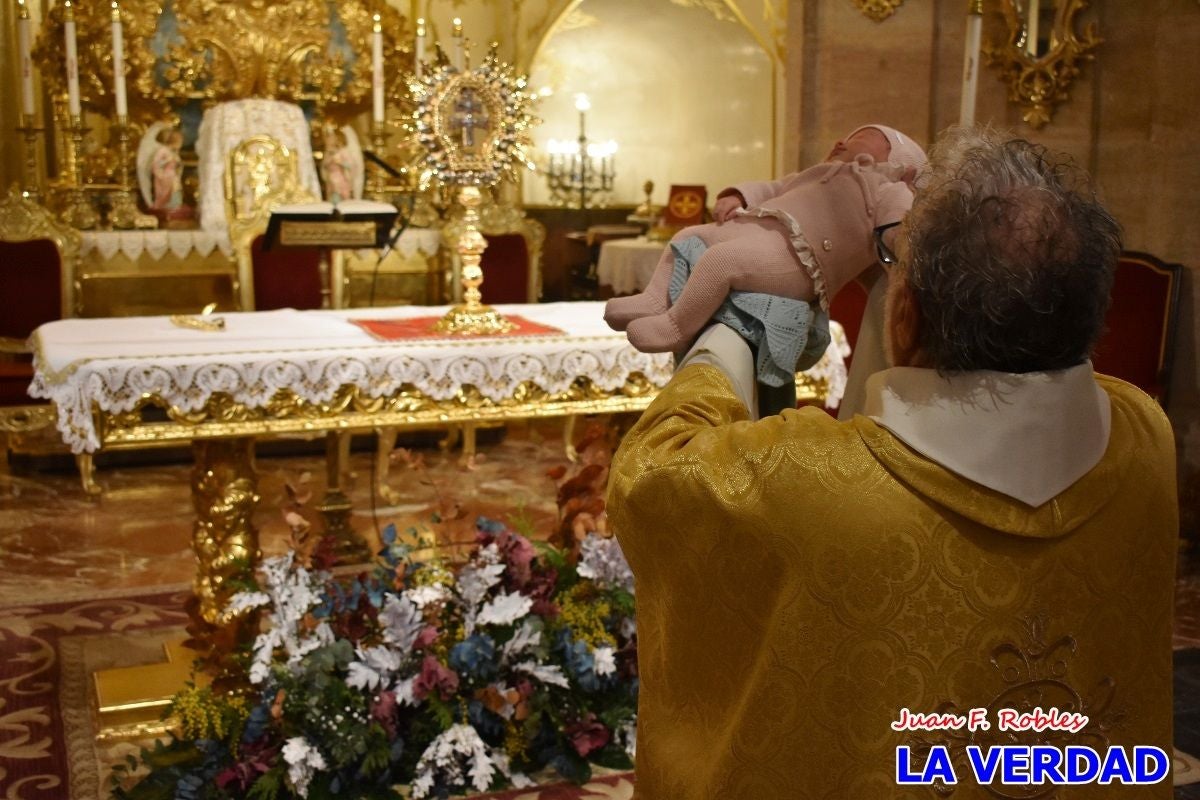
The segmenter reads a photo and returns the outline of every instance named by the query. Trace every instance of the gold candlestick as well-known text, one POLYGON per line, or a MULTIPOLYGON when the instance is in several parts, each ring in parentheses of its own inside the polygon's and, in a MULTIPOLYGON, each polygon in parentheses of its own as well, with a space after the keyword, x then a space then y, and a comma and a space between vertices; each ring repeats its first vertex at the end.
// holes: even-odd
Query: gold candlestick
POLYGON ((64 221, 76 229, 87 230, 95 228, 99 221, 99 216, 83 190, 83 181, 80 166, 80 157, 83 147, 83 138, 86 131, 81 116, 71 116, 66 127, 65 169, 66 175, 66 208, 63 214, 64 221))
MULTIPOLYGON (((385 201, 385 180, 382 169, 376 164, 371 172, 371 178, 367 186, 367 193, 370 198, 377 201, 385 201)), ((386 124, 382 121, 376 121, 371 124, 370 137, 373 150, 378 156, 383 157, 384 149, 387 139, 386 124)))
POLYGON ((451 309, 434 327, 437 332, 466 335, 483 335, 505 333, 516 327, 504 318, 494 309, 482 303, 479 287, 483 281, 483 273, 480 264, 482 255, 488 244, 476 226, 479 219, 477 208, 482 201, 480 189, 473 184, 461 187, 458 198, 465 210, 463 219, 464 227, 457 246, 462 266, 461 281, 464 288, 464 303, 451 309))
POLYGON ((110 220, 113 227, 120 229, 129 229, 137 226, 141 215, 137 206, 136 196, 133 190, 129 160, 129 145, 131 134, 127 116, 118 116, 114 128, 118 142, 119 163, 117 181, 121 188, 111 195, 111 205, 110 220))
POLYGON ((43 132, 43 128, 36 126, 35 119, 32 115, 21 115, 21 125, 16 129, 22 134, 24 141, 24 177, 23 193, 36 204, 41 202, 40 176, 37 163, 37 146, 39 134, 43 132))

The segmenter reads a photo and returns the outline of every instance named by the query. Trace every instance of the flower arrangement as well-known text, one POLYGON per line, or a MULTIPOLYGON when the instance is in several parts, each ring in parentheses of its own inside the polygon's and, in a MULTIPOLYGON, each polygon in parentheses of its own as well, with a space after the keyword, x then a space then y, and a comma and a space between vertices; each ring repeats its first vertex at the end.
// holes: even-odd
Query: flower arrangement
MULTIPOLYGON (((191 685, 174 699, 173 709, 183 733, 141 754, 149 773, 127 788, 139 765, 135 759, 117 769, 114 797, 129 800, 156 798, 421 798, 533 785, 530 775, 548 769, 580 784, 591 776, 591 763, 620 769, 632 767, 637 699, 636 643, 632 576, 615 540, 587 530, 566 548, 531 541, 526 523, 477 519, 475 544, 464 563, 415 559, 393 526, 383 530, 383 548, 375 570, 345 580, 331 575, 326 546, 298 549, 263 563, 258 576, 232 597, 228 611, 244 631, 207 662, 221 674, 211 685, 191 685)), ((559 485, 559 503, 576 509, 576 522, 594 522, 595 503, 580 500, 603 485, 593 463, 559 485)))

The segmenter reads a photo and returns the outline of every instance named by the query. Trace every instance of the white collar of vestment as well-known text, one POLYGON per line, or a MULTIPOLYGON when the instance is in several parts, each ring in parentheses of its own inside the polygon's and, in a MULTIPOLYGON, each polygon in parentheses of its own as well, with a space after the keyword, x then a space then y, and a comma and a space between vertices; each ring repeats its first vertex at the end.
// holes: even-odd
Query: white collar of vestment
POLYGON ((1065 370, 1017 374, 989 371, 942 375, 931 369, 900 367, 877 372, 867 380, 865 413, 915 451, 957 474, 1036 508, 1059 494, 1099 463, 1108 445, 1111 422, 1110 398, 1096 382, 1090 361, 1065 370))

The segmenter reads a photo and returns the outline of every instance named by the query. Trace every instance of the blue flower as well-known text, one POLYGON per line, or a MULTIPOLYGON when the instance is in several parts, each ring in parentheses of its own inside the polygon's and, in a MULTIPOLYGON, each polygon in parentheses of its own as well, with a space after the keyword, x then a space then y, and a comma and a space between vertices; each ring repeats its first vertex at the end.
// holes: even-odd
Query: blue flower
POLYGON ((501 718, 484 707, 483 703, 478 700, 472 700, 468 705, 468 721, 485 740, 494 743, 501 741, 504 735, 504 725, 501 718))
POLYGON ((599 677, 595 671, 595 662, 590 648, 586 642, 574 640, 566 629, 560 631, 558 644, 563 653, 564 660, 570 673, 583 691, 590 692, 597 692, 604 686, 612 683, 614 676, 599 677))
POLYGON ((483 516, 479 516, 476 521, 476 527, 478 531, 494 535, 497 535, 507 530, 507 526, 501 522, 487 518, 483 516))
POLYGON ((458 673, 481 679, 491 678, 496 672, 496 649, 494 641, 486 634, 475 633, 450 649, 449 665, 458 673))
POLYGON ((242 742, 247 743, 256 741, 264 735, 271 722, 269 711, 272 700, 265 697, 263 702, 253 708, 247 718, 243 731, 242 742))

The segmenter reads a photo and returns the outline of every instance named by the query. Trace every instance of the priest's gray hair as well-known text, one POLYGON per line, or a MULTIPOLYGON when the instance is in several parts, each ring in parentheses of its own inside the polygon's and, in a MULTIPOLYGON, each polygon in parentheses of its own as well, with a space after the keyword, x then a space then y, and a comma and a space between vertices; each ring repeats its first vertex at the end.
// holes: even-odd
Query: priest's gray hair
POLYGON ((903 261, 921 318, 918 344, 933 366, 943 373, 983 369, 1017 373, 1063 369, 1086 361, 1102 331, 1121 242, 1120 226, 1098 201, 1087 176, 1064 157, 1052 155, 1044 147, 989 130, 957 128, 944 133, 931 153, 931 172, 915 200, 906 225, 907 238, 903 261))

